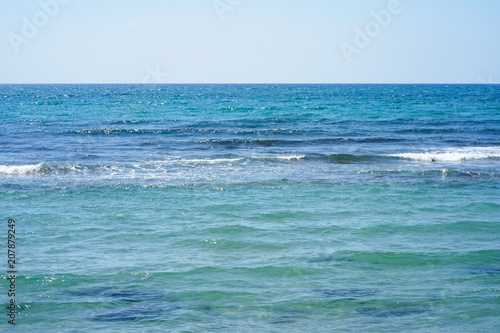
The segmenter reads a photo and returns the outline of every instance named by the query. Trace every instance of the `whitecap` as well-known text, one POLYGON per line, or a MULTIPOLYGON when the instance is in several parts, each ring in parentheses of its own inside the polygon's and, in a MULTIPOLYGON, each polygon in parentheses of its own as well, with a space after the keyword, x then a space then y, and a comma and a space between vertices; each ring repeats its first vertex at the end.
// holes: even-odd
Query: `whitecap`
POLYGON ((35 173, 41 171, 44 165, 43 163, 38 163, 40 164, 18 165, 0 165, 0 174, 9 175, 25 175, 35 173))
POLYGON ((274 160, 272 159, 279 160, 287 160, 285 161, 299 160, 303 159, 307 156, 303 155, 291 155, 289 156, 252 156, 253 159, 261 159, 274 160))
POLYGON ((184 163, 206 163, 210 164, 221 163, 228 163, 241 161, 244 159, 242 158, 221 158, 217 159, 185 159, 179 160, 179 162, 184 163))
POLYGON ((500 147, 470 147, 468 148, 457 148, 435 149, 431 149, 418 153, 411 153, 391 154, 383 155, 406 159, 430 162, 458 162, 471 160, 495 159, 500 158, 500 147))

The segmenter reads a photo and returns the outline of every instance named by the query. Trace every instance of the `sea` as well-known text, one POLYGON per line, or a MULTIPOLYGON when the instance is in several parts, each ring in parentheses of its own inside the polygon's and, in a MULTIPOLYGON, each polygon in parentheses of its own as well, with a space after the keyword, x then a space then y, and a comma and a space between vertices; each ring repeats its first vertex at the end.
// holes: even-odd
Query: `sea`
POLYGON ((500 85, 308 85, 304 84, 214 85, 74 85, 0 85, 0 206, 2 262, 0 330, 26 332, 500 332, 500 85), (8 309, 14 301, 16 310, 8 309))

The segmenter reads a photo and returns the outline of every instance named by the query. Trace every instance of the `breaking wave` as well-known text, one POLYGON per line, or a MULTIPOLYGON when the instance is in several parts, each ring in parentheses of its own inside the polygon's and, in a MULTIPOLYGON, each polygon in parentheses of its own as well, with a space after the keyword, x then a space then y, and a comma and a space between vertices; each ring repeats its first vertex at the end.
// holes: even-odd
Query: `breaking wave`
POLYGON ((458 148, 436 149, 432 149, 419 153, 410 153, 392 154, 384 155, 406 159, 430 162, 458 162, 470 160, 499 159, 500 157, 500 147, 472 147, 470 148, 458 148))
POLYGON ((44 168, 44 164, 42 163, 38 163, 40 164, 18 165, 0 165, 0 174, 7 175, 24 175, 33 174, 39 172, 44 168))

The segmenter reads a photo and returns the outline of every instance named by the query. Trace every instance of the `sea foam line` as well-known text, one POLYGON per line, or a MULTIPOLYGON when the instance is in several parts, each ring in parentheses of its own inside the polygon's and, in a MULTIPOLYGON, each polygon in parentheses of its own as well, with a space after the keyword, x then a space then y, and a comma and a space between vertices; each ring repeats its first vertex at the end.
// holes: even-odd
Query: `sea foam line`
POLYGON ((257 160, 280 160, 287 161, 300 160, 305 158, 305 155, 286 155, 284 156, 255 156, 235 158, 216 158, 194 159, 187 159, 183 158, 179 159, 170 159, 162 162, 170 163, 201 164, 206 163, 206 164, 229 163, 245 161, 250 159, 257 160))
POLYGON ((284 160, 288 161, 304 159, 307 156, 303 155, 291 155, 289 156, 253 156, 250 158, 255 159, 261 159, 274 160, 272 159, 279 160, 284 160))
POLYGON ((435 149, 431 149, 421 153, 411 153, 391 154, 383 155, 385 156, 389 156, 421 161, 434 162, 459 162, 469 160, 476 160, 500 158, 500 147, 473 147, 471 148, 457 148, 435 149))
POLYGON ((244 158, 222 158, 218 159, 184 159, 168 161, 170 162, 191 163, 206 163, 210 164, 223 163, 227 163, 236 162, 244 160, 244 158))

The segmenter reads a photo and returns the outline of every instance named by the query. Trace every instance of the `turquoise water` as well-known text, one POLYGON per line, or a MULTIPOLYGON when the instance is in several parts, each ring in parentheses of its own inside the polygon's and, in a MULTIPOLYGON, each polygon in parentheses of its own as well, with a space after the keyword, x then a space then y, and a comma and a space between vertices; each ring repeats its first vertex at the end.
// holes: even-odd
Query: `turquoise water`
MULTIPOLYGON (((43 332, 63 331, 268 332, 324 332, 341 331, 400 332, 488 332, 500 329, 500 86, 490 85, 151 85, 143 86, 113 85, 0 85, 0 210, 6 234, 8 218, 16 220, 16 300, 19 304, 15 330, 43 332)), ((4 308, 9 304, 6 249, 0 290, 4 308)), ((3 330, 11 329, 6 315, 0 324, 3 330)), ((7 249, 6 235, 0 244, 7 249)))

